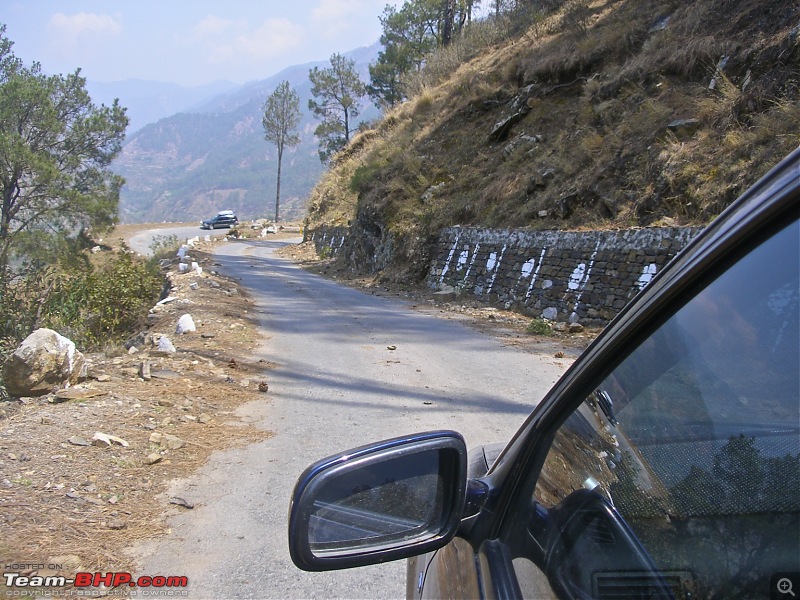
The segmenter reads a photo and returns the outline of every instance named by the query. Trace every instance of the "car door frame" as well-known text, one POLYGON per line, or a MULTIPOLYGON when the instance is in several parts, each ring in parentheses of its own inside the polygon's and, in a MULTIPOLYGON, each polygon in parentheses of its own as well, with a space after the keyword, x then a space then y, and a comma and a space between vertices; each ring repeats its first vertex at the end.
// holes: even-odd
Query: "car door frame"
MULTIPOLYGON (((472 500, 480 505, 478 511, 464 519, 459 536, 468 541, 475 554, 462 562, 475 569, 482 596, 492 598, 512 598, 522 596, 515 576, 498 540, 504 527, 513 520, 513 510, 526 481, 538 476, 555 433, 565 420, 618 364, 703 288, 752 249, 798 216, 800 209, 800 148, 798 148, 747 191, 698 236, 626 306, 553 387, 531 414, 484 476, 473 482, 471 489, 481 497, 472 500)), ((427 572, 436 567, 437 556, 429 555, 416 564, 427 572)), ((409 568, 408 593, 411 598, 414 576, 409 568)), ((426 590, 421 587, 413 597, 427 597, 426 590)))

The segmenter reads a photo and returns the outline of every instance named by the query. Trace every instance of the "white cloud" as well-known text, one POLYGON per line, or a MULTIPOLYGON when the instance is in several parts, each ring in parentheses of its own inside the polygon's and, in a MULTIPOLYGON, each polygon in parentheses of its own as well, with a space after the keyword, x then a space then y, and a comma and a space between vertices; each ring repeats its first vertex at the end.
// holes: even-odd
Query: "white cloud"
POLYGON ((321 0, 311 13, 312 21, 325 37, 334 37, 340 35, 359 26, 362 22, 362 17, 369 8, 369 3, 362 0, 321 0))
POLYGON ((226 33, 227 31, 236 26, 236 21, 223 19, 212 15, 211 14, 195 25, 194 30, 193 30, 195 39, 201 39, 207 36, 213 36, 226 33))
POLYGON ((83 40, 118 36, 122 30, 121 22, 111 16, 92 13, 81 12, 76 14, 68 15, 57 13, 50 18, 47 24, 47 32, 69 47, 77 46, 78 42, 83 40))
POLYGON ((287 19, 268 19, 253 31, 236 38, 236 47, 254 58, 266 58, 280 55, 287 51, 299 46, 304 37, 303 29, 287 19))
POLYGON ((213 16, 208 16, 194 27, 190 42, 199 45, 205 49, 205 55, 212 64, 223 64, 229 62, 235 67, 276 57, 299 47, 305 39, 304 29, 285 18, 265 20, 259 24, 251 23, 244 19, 228 20, 213 16))
POLYGON ((363 0, 320 0, 319 4, 312 10, 312 16, 315 21, 326 21, 326 20, 343 18, 351 15, 356 14, 364 9, 364 4, 363 0))

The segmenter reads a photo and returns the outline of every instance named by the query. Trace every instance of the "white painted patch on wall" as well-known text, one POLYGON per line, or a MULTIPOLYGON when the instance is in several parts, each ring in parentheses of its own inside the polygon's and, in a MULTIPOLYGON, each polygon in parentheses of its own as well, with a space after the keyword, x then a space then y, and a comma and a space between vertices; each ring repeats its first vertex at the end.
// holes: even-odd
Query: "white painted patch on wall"
POLYGON ((639 278, 637 282, 637 286, 640 291, 652 280, 655 275, 657 271, 657 266, 654 262, 644 268, 642 275, 639 278))
MULTIPOLYGON (((543 263, 547 248, 543 248, 537 265, 526 294, 526 301, 530 298, 533 289, 538 277, 539 272, 543 263)), ((550 286, 545 285, 545 289, 550 286)), ((550 282, 551 287, 553 282, 550 282)))
POLYGON ((531 259, 522 265, 522 277, 526 278, 531 276, 535 267, 536 261, 533 259, 531 259))
POLYGON ((531 277, 536 264, 534 259, 530 259, 523 264, 521 269, 521 273, 515 285, 515 290, 519 283, 524 279, 531 277))
POLYGON ((460 254, 458 260, 456 268, 457 271, 462 271, 467 264, 468 258, 469 258, 469 254, 468 250, 463 250, 460 254))
MULTIPOLYGON (((582 264, 573 272, 573 278, 582 265, 584 267, 583 271, 582 278, 578 285, 578 291, 573 309, 573 313, 577 322, 578 315, 577 314, 577 310, 586 285, 588 282, 600 245, 600 240, 598 240, 595 248, 590 258, 588 267, 582 264)), ((570 289, 577 289, 572 287, 572 280, 570 284, 570 289)))
MULTIPOLYGON (((497 276, 499 271, 499 267, 505 252, 507 249, 507 245, 504 245, 502 249, 499 257, 490 269, 487 261, 487 269, 492 270, 493 268, 494 272, 487 294, 490 294, 494 285, 497 276)), ((497 255, 493 252, 490 256, 490 260, 497 255)))
POLYGON ((440 278, 440 284, 444 283, 445 276, 449 270, 457 247, 459 242, 460 234, 458 234, 451 249, 449 253, 448 258, 443 268, 440 278))
POLYGON ((584 263, 580 263, 575 269, 572 274, 568 283, 568 288, 571 290, 578 290, 581 286, 584 281, 585 273, 586 275, 587 265, 584 263))
MULTIPOLYGON (((473 252, 472 258, 465 274, 463 281, 466 283, 469 277, 471 271, 478 255, 478 252, 480 248, 480 243, 477 243, 473 252)), ((475 293, 480 295, 476 288, 475 293)))
POLYGON ((492 271, 496 268, 497 264, 497 252, 491 252, 487 260, 487 263, 486 267, 487 271, 492 271))

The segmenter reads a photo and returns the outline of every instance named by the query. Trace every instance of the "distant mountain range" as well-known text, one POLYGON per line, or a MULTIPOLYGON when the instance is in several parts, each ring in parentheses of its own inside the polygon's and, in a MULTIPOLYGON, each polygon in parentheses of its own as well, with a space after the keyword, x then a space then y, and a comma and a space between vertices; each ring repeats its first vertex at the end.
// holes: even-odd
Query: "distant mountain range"
POLYGON ((103 104, 110 106, 115 98, 119 98, 121 103, 126 109, 130 122, 127 132, 129 136, 148 124, 183 111, 190 111, 199 107, 212 98, 240 87, 240 85, 227 81, 219 81, 203 86, 187 87, 176 84, 135 79, 113 82, 105 82, 87 81, 87 88, 95 104, 103 104))
MULTIPOLYGON (((324 170, 317 153, 318 145, 313 133, 317 123, 307 109, 312 87, 307 74, 314 66, 329 67, 328 60, 288 68, 269 78, 239 86, 226 82, 218 82, 198 89, 136 80, 113 83, 86 83, 95 103, 109 104, 116 96, 127 109, 132 121, 124 148, 111 167, 127 180, 121 194, 120 217, 123 223, 200 220, 224 209, 233 209, 242 219, 274 217, 277 159, 275 145, 264 140, 261 119, 265 100, 281 81, 287 80, 300 96, 301 120, 299 127, 301 144, 284 152, 281 188, 281 220, 301 219, 304 215, 306 198, 324 170)), ((368 81, 368 65, 377 58, 381 46, 377 44, 344 54, 354 61, 363 81, 368 81)), ((379 110, 366 101, 359 120, 367 121, 379 117, 379 110)))

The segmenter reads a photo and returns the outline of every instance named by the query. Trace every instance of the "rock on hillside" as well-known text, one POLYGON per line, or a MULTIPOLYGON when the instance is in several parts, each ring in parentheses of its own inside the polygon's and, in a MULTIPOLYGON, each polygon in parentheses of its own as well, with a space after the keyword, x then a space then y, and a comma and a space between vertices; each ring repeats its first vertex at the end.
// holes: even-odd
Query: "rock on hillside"
POLYGON ((77 383, 81 377, 85 377, 85 356, 77 350, 73 342, 51 329, 39 328, 26 338, 3 366, 3 382, 8 393, 15 397, 41 396, 62 387, 77 383))
POLYGON ((339 157, 334 169, 313 190, 308 211, 311 225, 350 225, 361 246, 348 257, 353 268, 374 271, 386 268, 399 279, 420 278, 428 265, 431 245, 441 227, 456 225, 557 229, 706 224, 800 142, 800 106, 797 101, 800 84, 800 17, 795 3, 785 0, 700 0, 689 3, 672 0, 577 0, 545 3, 561 6, 549 13, 515 14, 506 28, 490 22, 479 23, 456 47, 431 58, 419 80, 419 93, 386 115, 376 128, 361 135, 339 157), (506 33, 527 18, 528 25, 519 36, 506 33))

